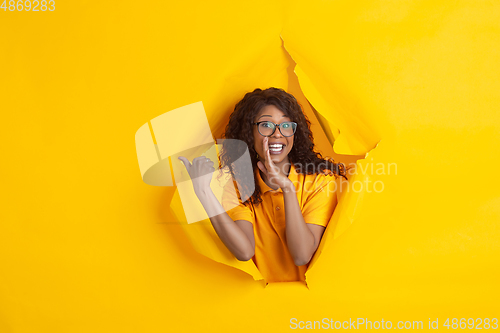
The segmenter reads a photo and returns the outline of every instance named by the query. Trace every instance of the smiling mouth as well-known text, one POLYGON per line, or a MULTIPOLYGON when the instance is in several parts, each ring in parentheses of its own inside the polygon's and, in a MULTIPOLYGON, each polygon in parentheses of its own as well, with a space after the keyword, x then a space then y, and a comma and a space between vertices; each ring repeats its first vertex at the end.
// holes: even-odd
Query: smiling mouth
POLYGON ((276 153, 274 154, 280 153, 282 152, 285 146, 284 144, 271 144, 270 146, 269 144, 269 149, 270 153, 276 153))

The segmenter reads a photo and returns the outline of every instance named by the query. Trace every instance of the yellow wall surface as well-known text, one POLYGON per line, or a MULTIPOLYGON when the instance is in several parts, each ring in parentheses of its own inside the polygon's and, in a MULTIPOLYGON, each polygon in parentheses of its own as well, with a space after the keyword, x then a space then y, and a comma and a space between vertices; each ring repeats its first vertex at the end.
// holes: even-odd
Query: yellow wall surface
POLYGON ((425 330, 438 319, 438 329, 460 329, 460 319, 485 329, 500 317, 500 178, 498 174, 500 129, 500 1, 258 1, 191 1, 95 2, 79 0, 47 3, 49 10, 35 12, 6 1, 0 12, 1 207, 0 212, 0 332, 281 332, 310 325, 363 320, 391 322, 393 329, 401 322, 421 321, 425 330), (246 92, 272 86, 280 87, 296 95, 312 122, 320 151, 357 167, 353 177, 363 189, 346 193, 323 240, 321 253, 307 274, 307 287, 293 283, 265 284, 242 271, 208 258, 176 214, 176 188, 144 184, 139 168, 134 135, 143 124, 171 110, 202 100, 213 136, 219 138, 235 104, 246 92))

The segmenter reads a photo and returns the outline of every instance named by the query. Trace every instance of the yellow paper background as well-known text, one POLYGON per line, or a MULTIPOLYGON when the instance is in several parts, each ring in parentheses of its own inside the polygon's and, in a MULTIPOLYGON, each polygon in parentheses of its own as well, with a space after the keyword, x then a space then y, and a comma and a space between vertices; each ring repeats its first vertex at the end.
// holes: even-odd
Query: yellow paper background
MULTIPOLYGON (((493 1, 420 1, 202 2, 135 2, 103 3, 78 1, 56 3, 56 12, 0 12, 2 70, 0 76, 2 207, 0 211, 0 332, 46 332, 287 331, 291 318, 306 320, 365 318, 373 320, 422 320, 427 328, 428 319, 499 317, 499 254, 500 180, 498 176, 500 57, 500 3, 493 1), (385 182, 383 193, 360 193, 356 205, 345 210, 346 217, 326 237, 322 253, 307 276, 310 289, 292 283, 264 286, 245 273, 213 261, 198 253, 168 207, 176 188, 148 186, 141 180, 133 137, 138 128, 160 114, 202 100, 212 132, 218 138, 236 101, 256 87, 278 86, 300 95, 299 85, 320 118, 327 120, 330 133, 313 130, 326 151, 326 137, 334 140, 337 154, 362 154, 378 145, 358 166, 370 167, 366 163, 397 163, 397 174, 366 174, 357 176, 385 182), (293 76, 290 57, 297 63, 298 84, 293 76)), ((308 109, 303 95, 298 99, 308 109)))

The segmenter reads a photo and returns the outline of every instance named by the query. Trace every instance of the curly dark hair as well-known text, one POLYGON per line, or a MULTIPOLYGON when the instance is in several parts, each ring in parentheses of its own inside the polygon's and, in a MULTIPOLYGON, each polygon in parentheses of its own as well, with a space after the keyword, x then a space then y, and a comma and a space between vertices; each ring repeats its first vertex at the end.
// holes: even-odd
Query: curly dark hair
MULTIPOLYGON (((246 175, 255 175, 255 170, 258 170, 257 164, 258 160, 257 153, 254 148, 253 129, 254 119, 261 109, 268 105, 273 105, 283 112, 292 121, 297 123, 297 127, 293 141, 293 146, 288 156, 290 162, 297 166, 295 172, 303 174, 323 173, 329 175, 334 175, 336 179, 341 176, 347 180, 345 164, 337 163, 331 158, 325 158, 318 152, 314 151, 313 136, 310 129, 311 124, 295 97, 282 89, 272 87, 264 90, 257 88, 252 92, 246 93, 242 100, 236 104, 223 135, 223 139, 238 139, 236 140, 223 140, 220 156, 219 167, 228 169, 231 175, 239 184, 241 190, 241 184, 250 184, 252 180, 245 180, 246 175), (249 165, 239 165, 242 167, 234 167, 233 163, 241 156, 248 148, 251 159, 251 170, 249 165), (301 167, 305 165, 312 166, 312 170, 301 167), (241 140, 247 144, 242 144, 241 140)), ((243 196, 239 190, 240 199, 247 205, 251 203, 257 205, 262 202, 261 193, 256 176, 253 180, 255 191, 249 191, 247 196, 243 196)))

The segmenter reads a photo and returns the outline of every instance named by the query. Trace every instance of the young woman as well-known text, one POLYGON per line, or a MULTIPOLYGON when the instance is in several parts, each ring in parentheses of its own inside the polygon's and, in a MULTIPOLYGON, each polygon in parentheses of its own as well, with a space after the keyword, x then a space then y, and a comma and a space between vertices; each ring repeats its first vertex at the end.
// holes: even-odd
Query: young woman
POLYGON ((347 179, 345 166, 330 159, 324 159, 320 153, 314 151, 313 135, 310 130, 310 123, 296 99, 290 94, 279 88, 269 88, 265 90, 256 89, 237 103, 225 131, 224 138, 237 140, 224 140, 221 151, 219 169, 227 168, 236 181, 229 182, 224 189, 221 206, 210 188, 211 173, 215 170, 212 161, 204 157, 195 158, 192 165, 185 157, 180 157, 192 179, 195 192, 208 214, 215 230, 222 241, 238 260, 253 260, 267 282, 305 281, 305 271, 320 242, 325 229, 337 204, 335 179, 341 176, 347 179), (256 190, 243 197, 240 192, 245 186, 244 172, 236 169, 234 163, 241 155, 241 149, 235 148, 234 142, 246 142, 251 158, 252 186, 256 190))

